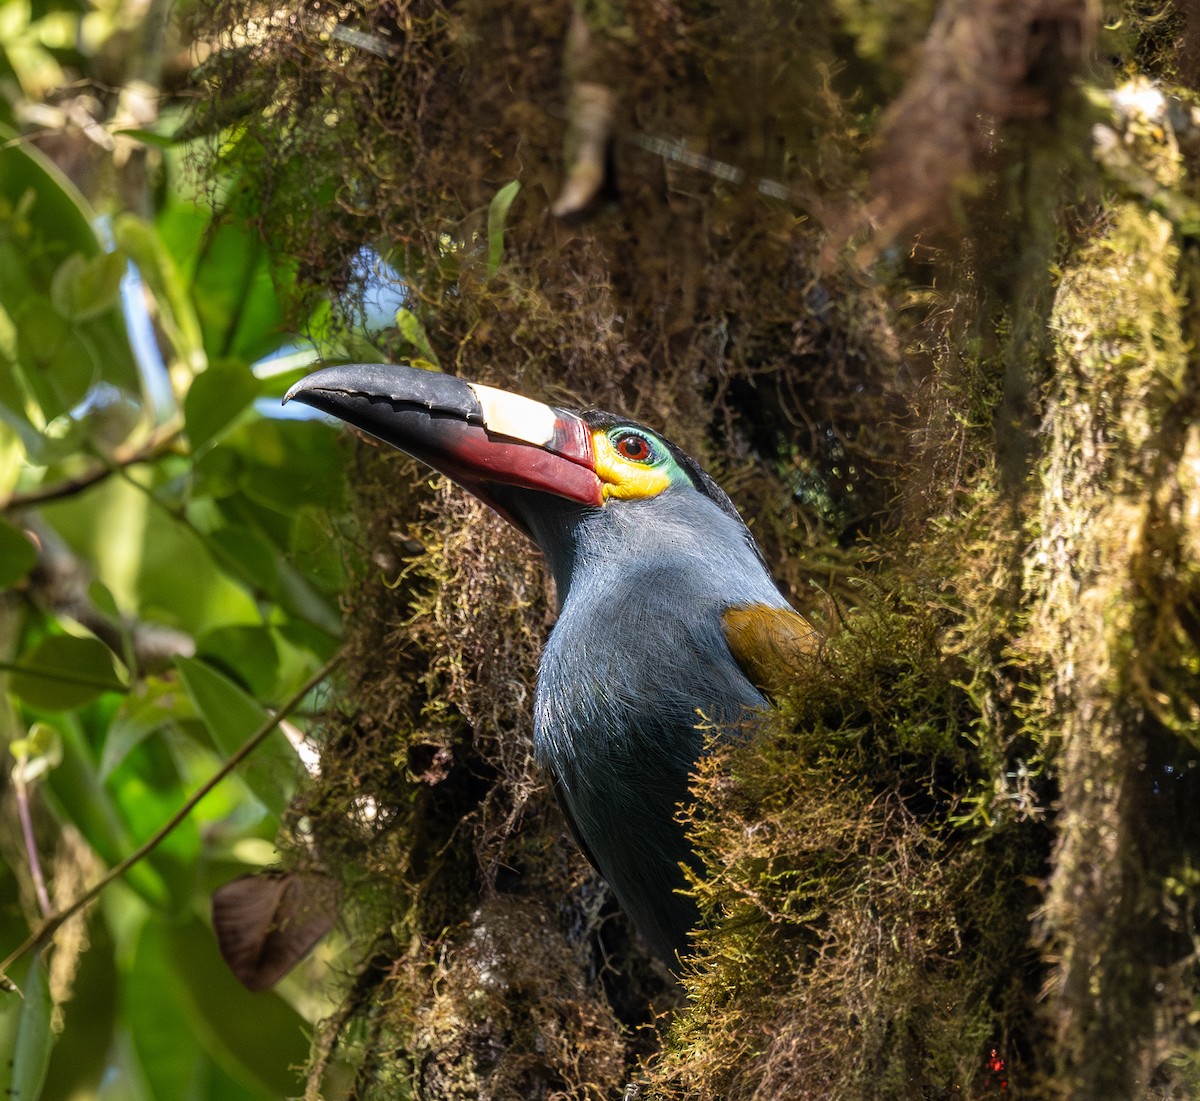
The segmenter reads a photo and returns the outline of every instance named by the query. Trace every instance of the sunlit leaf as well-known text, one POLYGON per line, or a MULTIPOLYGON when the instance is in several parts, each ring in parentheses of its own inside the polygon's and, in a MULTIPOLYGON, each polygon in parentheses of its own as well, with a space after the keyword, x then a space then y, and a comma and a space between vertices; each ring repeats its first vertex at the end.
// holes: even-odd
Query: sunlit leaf
POLYGON ((46 722, 34 722, 25 735, 10 742, 9 751, 15 761, 13 768, 14 781, 28 784, 32 783, 60 764, 63 758, 62 740, 57 729, 46 722))
POLYGON ((396 314, 396 322, 401 335, 416 351, 417 355, 408 359, 411 365, 426 369, 441 370, 440 362, 430 343, 423 325, 415 313, 407 308, 400 308, 396 314))
POLYGON ((489 279, 498 271, 503 257, 505 224, 510 207, 520 189, 520 181, 513 180, 498 190, 489 204, 487 223, 487 275, 489 279))
MULTIPOLYGON (((75 252, 88 259, 104 254, 92 225, 96 215, 80 192, 49 158, 6 126, 0 126, 0 200, 18 212, 19 245, 8 257, 0 256, 0 294, 14 320, 33 296, 45 298, 48 309, 54 311, 49 299, 51 277, 60 264, 75 252)), ((80 342, 90 350, 96 370, 102 378, 130 392, 137 392, 138 372, 120 309, 114 303, 96 314, 77 319, 73 341, 60 341, 58 366, 70 371, 72 362, 66 352, 80 342)), ((26 353, 33 351, 36 359, 46 363, 50 357, 37 349, 37 341, 25 340, 26 353)), ((59 415, 66 409, 59 408, 46 419, 59 415)))
POLYGON ((21 992, 0 990, 0 1097, 10 1101, 37 1101, 41 1093, 53 1044, 51 1017, 53 1005, 49 987, 48 971, 39 953, 33 953, 25 964, 9 977, 21 992))
POLYGON ((126 680, 118 671, 116 660, 110 650, 96 639, 61 635, 45 637, 30 651, 20 657, 12 674, 10 684, 12 692, 29 705, 52 711, 75 709, 86 705, 106 691, 126 691, 126 680))
POLYGON ((56 271, 50 285, 50 298, 55 308, 62 317, 70 321, 84 320, 95 317, 109 309, 116 303, 127 262, 122 254, 114 252, 103 252, 87 257, 78 251, 67 257, 56 271))
POLYGON ((204 363, 203 342, 200 325, 184 277, 161 235, 154 227, 131 214, 123 214, 114 223, 114 233, 119 246, 128 254, 136 265, 143 281, 154 296, 160 323, 180 358, 195 369, 204 363))

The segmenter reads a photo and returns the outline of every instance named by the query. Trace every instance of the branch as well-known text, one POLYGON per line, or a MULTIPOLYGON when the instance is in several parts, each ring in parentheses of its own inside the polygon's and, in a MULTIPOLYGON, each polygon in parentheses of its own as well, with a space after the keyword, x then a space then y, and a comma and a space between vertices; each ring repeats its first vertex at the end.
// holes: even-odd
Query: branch
POLYGON ((78 495, 112 475, 130 466, 155 460, 168 452, 180 437, 178 425, 156 430, 137 448, 118 448, 112 458, 77 476, 41 486, 25 492, 14 492, 0 499, 0 514, 78 495))
POLYGON ((307 694, 329 675, 341 660, 340 652, 326 662, 272 717, 261 725, 250 737, 180 808, 156 833, 132 853, 112 868, 91 887, 64 909, 50 916, 16 949, 0 965, 0 989, 13 987, 6 975, 12 966, 29 952, 44 945, 64 923, 74 916, 100 894, 102 890, 149 854, 183 821, 206 795, 264 741, 297 706, 307 694))

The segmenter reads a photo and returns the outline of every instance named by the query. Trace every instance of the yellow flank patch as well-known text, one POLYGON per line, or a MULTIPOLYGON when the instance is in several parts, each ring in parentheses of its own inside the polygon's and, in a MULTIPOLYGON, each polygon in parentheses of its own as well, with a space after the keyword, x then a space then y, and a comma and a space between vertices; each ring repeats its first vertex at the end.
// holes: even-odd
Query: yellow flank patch
POLYGON ((814 628, 803 616, 791 609, 755 604, 730 607, 723 614, 724 633, 731 652, 749 679, 769 696, 785 695, 789 686, 794 683, 804 663, 816 653, 820 640, 814 628))
POLYGON ((605 498, 612 497, 622 499, 642 499, 655 497, 669 486, 671 480, 665 469, 632 461, 621 456, 608 436, 604 431, 595 431, 593 437, 595 470, 602 482, 602 493, 605 498))

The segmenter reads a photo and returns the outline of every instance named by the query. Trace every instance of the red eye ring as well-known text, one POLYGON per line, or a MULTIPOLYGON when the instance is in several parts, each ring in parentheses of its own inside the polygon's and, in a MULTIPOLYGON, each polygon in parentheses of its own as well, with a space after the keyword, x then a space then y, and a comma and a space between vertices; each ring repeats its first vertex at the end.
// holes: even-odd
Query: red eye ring
POLYGON ((650 445, 646 438, 640 435, 631 433, 620 437, 615 444, 617 452, 625 459, 636 462, 644 462, 650 459, 653 453, 650 445))

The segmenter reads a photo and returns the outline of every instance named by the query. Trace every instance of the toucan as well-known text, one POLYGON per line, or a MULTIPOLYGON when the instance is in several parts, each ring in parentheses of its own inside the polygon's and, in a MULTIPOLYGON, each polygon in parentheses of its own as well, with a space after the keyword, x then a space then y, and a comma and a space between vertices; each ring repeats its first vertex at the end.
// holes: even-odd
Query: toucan
POLYGON ((535 696, 533 740, 536 760, 554 789, 574 838, 654 952, 677 971, 699 914, 686 889, 685 867, 698 864, 678 815, 689 800, 689 779, 711 739, 751 730, 769 707, 768 697, 815 643, 814 628, 780 595, 754 539, 727 495, 696 462, 654 429, 607 412, 567 410, 437 371, 388 364, 347 364, 320 369, 295 384, 285 395, 355 426, 444 473, 526 534, 542 550, 555 582, 560 610, 541 657, 535 696))

